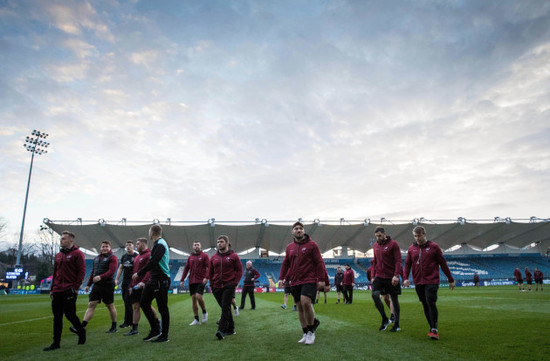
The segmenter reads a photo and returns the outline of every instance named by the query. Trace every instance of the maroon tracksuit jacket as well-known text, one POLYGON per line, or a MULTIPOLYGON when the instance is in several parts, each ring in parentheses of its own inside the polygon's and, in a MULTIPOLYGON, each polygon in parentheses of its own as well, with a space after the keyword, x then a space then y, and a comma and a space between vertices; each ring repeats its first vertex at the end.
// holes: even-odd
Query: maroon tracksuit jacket
POLYGON ((203 283, 204 278, 208 278, 209 272, 209 266, 210 262, 208 255, 201 251, 198 253, 192 253, 189 257, 184 268, 183 274, 181 280, 182 283, 189 273, 189 279, 188 281, 189 285, 194 284, 198 284, 203 283))
POLYGON ((351 268, 349 270, 345 270, 342 284, 351 286, 354 282, 355 277, 354 272, 351 268))
POLYGON ((522 281, 522 276, 521 272, 517 267, 514 271, 514 276, 517 282, 522 282, 523 280, 522 281))
POLYGON ((324 280, 325 266, 317 243, 312 240, 309 235, 305 234, 304 239, 300 242, 295 240, 286 246, 285 257, 280 271, 279 280, 285 280, 289 282, 291 287, 303 284, 314 283, 320 282, 324 280))
POLYGON ((371 262, 372 268, 371 275, 372 279, 377 277, 379 278, 390 279, 395 276, 400 276, 402 273, 401 252, 398 243, 389 236, 382 242, 377 242, 373 245, 374 257, 371 262))
POLYGON ((416 241, 409 247, 405 263, 404 279, 408 279, 410 270, 412 269, 413 280, 415 285, 434 284, 439 284, 439 266, 447 277, 449 282, 454 282, 454 278, 452 276, 446 261, 440 248, 436 242, 428 241, 421 247, 416 241))
POLYGON ((525 277, 527 282, 532 282, 532 275, 530 271, 526 268, 525 271, 525 277))
POLYGON ((69 289, 78 290, 80 287, 84 279, 86 271, 84 254, 79 250, 77 246, 74 246, 70 249, 66 250, 64 249, 55 255, 55 259, 51 290, 53 292, 63 292, 69 289))
MULTIPOLYGON (((138 271, 142 269, 149 261, 151 252, 150 249, 147 249, 137 255, 134 260, 133 274, 138 273, 138 271)), ((130 287, 133 287, 142 282, 146 284, 150 277, 149 271, 145 275, 139 276, 135 279, 132 280, 130 287)))
POLYGON ((222 288, 230 285, 237 286, 241 278, 243 273, 241 260, 233 250, 227 252, 222 254, 218 251, 210 258, 209 275, 210 284, 212 288, 222 288))

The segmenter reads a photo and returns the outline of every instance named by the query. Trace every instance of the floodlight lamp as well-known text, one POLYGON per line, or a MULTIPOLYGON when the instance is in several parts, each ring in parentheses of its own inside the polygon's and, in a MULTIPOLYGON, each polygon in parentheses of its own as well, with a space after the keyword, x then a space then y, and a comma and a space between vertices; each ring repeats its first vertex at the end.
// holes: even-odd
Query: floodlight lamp
POLYGON ((463 217, 459 217, 458 219, 458 223, 461 225, 465 225, 466 221, 467 220, 463 217))
POLYGON ((261 220, 261 223, 265 225, 266 223, 267 225, 267 218, 266 220, 265 218, 261 220))
POLYGON ((510 217, 506 217, 505 219, 505 223, 508 224, 512 223, 512 221, 510 217))
POLYGON ((105 227, 105 220, 103 218, 99 218, 101 219, 98 219, 98 223, 101 227, 105 227))
POLYGON ((50 222, 49 218, 43 218, 43 223, 47 224, 48 223, 50 222))
POLYGON ((160 221, 158 219, 154 219, 153 222, 153 224, 158 225, 160 224, 160 221))
POLYGON ((364 224, 362 224, 366 227, 367 225, 368 227, 371 221, 370 218, 365 218, 364 220, 364 224))
POLYGON ((260 223, 260 219, 259 218, 255 218, 255 224, 256 224, 260 223))
POLYGON ((318 225, 320 224, 320 220, 318 219, 314 219, 314 223, 318 225))
POLYGON ((78 217, 80 218, 77 218, 77 222, 80 224, 82 224, 82 218, 78 217))
POLYGON ((413 226, 417 226, 419 223, 420 222, 418 218, 414 218, 412 222, 413 226))

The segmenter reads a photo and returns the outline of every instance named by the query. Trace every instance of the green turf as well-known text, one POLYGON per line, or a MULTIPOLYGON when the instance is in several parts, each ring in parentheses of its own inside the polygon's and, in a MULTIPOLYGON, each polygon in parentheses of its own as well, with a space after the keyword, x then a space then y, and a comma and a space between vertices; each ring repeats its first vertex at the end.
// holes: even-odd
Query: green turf
MULTIPOLYGON (((317 316, 321 322, 314 345, 308 346, 297 344, 302 334, 296 312, 281 309, 283 294, 256 294, 257 310, 244 309, 236 320, 236 334, 220 341, 215 338, 216 324, 220 311, 211 294, 205 295, 210 318, 207 324, 192 327, 187 325, 192 321, 191 302, 188 295, 171 295, 169 299, 171 316, 170 343, 152 344, 141 341, 148 331, 146 319, 142 318, 139 336, 123 337, 124 329, 115 334, 104 334, 110 325, 107 309, 100 304, 88 327, 88 342, 77 347, 77 336, 68 331, 69 323, 65 318, 61 349, 51 352, 43 352, 42 348, 50 345, 52 337, 52 319, 49 299, 46 295, 0 296, 0 354, 3 360, 54 360, 74 358, 85 360, 109 359, 130 360, 173 360, 178 359, 211 360, 403 360, 550 360, 550 288, 544 292, 520 292, 514 287, 484 287, 474 288, 440 289, 438 301, 441 341, 432 341, 426 336, 428 326, 414 290, 404 290, 400 298, 402 331, 398 333, 378 332, 380 317, 375 309, 369 292, 355 292, 353 305, 335 304, 336 292, 329 293, 328 303, 316 305, 317 316)), ((77 306, 79 317, 83 315, 88 297, 80 295, 77 306)), ((116 295, 115 303, 121 320, 123 308, 121 297, 116 295)))

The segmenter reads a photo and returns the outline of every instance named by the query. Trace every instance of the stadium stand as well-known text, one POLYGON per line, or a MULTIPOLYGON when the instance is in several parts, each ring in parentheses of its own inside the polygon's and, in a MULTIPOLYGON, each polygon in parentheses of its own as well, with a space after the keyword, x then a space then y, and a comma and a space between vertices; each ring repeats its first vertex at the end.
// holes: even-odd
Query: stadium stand
MULTIPOLYGON (((542 271, 546 279, 550 279, 550 258, 536 254, 510 254, 493 254, 489 255, 446 255, 445 257, 452 273, 456 280, 460 282, 470 282, 475 272, 479 274, 481 281, 502 280, 513 280, 512 272, 517 266, 522 272, 527 267, 533 272, 536 266, 542 271)), ((370 258, 333 258, 324 260, 332 287, 334 280, 334 275, 338 266, 343 268, 345 264, 350 264, 356 275, 356 285, 360 287, 368 284, 366 270, 370 264, 370 258)), ((273 286, 277 283, 283 258, 279 257, 269 258, 251 259, 255 267, 261 275, 257 283, 257 287, 273 286)), ((170 263, 170 274, 172 281, 171 288, 179 288, 179 283, 187 259, 172 259, 170 263)), ((93 266, 93 259, 86 259, 86 274, 83 287, 85 287, 93 266)), ((446 277, 440 270, 440 279, 442 283, 448 282, 446 277)), ((249 258, 244 258, 241 260, 244 269, 249 258)), ((186 279, 183 290, 187 290, 188 284, 186 279)))

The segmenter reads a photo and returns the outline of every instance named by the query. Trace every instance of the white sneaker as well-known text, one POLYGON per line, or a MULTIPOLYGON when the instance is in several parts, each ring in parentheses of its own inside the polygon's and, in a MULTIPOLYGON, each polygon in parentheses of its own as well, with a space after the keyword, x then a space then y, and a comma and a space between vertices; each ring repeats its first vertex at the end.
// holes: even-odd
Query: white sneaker
POLYGON ((307 339, 307 333, 304 333, 302 338, 297 342, 299 343, 305 343, 307 339))
POLYGON ((195 319, 194 319, 192 323, 189 324, 190 326, 199 325, 201 324, 200 321, 199 321, 195 319))
POLYGON ((239 316, 239 309, 238 305, 235 309, 234 314, 235 316, 239 316))
POLYGON ((208 313, 206 312, 207 313, 203 313, 202 316, 202 323, 206 323, 208 320, 208 313))
POLYGON ((315 334, 310 331, 306 334, 306 337, 305 344, 308 345, 314 344, 315 338, 315 334))

